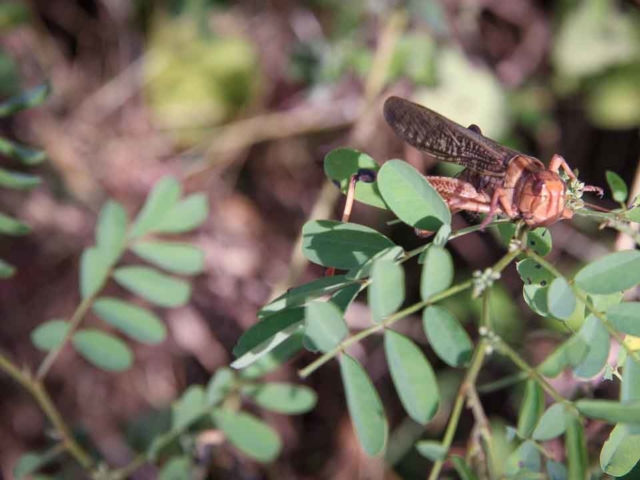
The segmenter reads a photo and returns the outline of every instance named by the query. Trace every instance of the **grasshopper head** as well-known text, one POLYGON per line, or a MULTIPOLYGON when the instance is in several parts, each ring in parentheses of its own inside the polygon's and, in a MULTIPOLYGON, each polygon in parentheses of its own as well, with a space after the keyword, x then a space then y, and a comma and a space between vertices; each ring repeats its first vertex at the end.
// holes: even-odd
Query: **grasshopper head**
POLYGON ((532 227, 546 227, 562 219, 567 219, 573 216, 573 211, 566 207, 566 188, 565 184, 557 173, 546 170, 532 173, 526 178, 519 195, 518 204, 518 208, 526 224, 532 227))

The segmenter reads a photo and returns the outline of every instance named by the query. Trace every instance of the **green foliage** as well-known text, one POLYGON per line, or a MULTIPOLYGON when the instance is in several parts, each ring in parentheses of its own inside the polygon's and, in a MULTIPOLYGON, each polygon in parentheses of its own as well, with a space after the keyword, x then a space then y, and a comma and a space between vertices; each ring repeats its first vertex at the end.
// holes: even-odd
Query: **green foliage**
POLYGON ((305 346, 312 351, 328 352, 337 346, 348 334, 348 328, 343 318, 342 312, 332 302, 325 302, 315 301, 306 306, 305 313, 305 346))
POLYGON ((443 308, 439 306, 428 306, 423 313, 423 323, 425 334, 436 354, 447 364, 453 367, 460 367, 465 365, 470 361, 473 349, 473 344, 467 333, 453 315, 443 308))
MULTIPOLYGON (((45 101, 51 91, 47 85, 43 85, 11 98, 0 104, 0 118, 40 105, 45 101)), ((0 137, 0 155, 11 158, 28 167, 40 164, 45 158, 44 152, 32 149, 0 137)), ((39 177, 11 170, 0 168, 0 187, 15 190, 29 190, 37 187, 40 183, 39 177)), ((11 217, 0 212, 0 234, 12 236, 22 236, 28 234, 30 230, 27 225, 11 217)), ((0 30, 13 24, 19 11, 24 10, 17 4, 0 5, 0 30)), ((0 280, 14 276, 15 268, 0 258, 0 280)), ((0 60, 4 57, 0 53, 0 60)))

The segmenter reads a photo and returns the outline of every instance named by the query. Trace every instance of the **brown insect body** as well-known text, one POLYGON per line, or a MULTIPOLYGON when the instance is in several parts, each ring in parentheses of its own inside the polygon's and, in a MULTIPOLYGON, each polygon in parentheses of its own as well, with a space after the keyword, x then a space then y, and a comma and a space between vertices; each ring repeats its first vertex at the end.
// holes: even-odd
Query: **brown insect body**
POLYGON ((485 226, 495 214, 504 214, 513 219, 522 219, 531 227, 548 226, 559 220, 573 217, 573 211, 566 206, 567 188, 559 174, 560 169, 564 170, 571 179, 576 178, 562 156, 554 155, 548 168, 539 160, 506 147, 482 135, 477 127, 466 128, 422 106, 398 97, 391 97, 386 100, 384 107, 385 118, 397 135, 414 147, 440 160, 462 165, 467 167, 458 178, 427 176, 429 181, 445 200, 453 213, 462 210, 486 213, 485 226))

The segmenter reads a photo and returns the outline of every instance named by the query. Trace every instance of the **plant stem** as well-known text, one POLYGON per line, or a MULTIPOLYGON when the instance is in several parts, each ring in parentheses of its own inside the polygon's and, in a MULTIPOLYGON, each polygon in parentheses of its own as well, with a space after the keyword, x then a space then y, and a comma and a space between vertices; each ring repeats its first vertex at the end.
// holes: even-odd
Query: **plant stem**
POLYGON ((40 381, 44 380, 45 377, 60 353, 69 341, 77 329, 84 316, 93 303, 98 293, 83 299, 76 309, 69 322, 69 327, 63 339, 58 346, 50 351, 49 352, 40 365, 36 374, 36 379, 40 381))
POLYGON ((83 468, 90 470, 92 466, 92 460, 88 453, 77 443, 68 427, 46 391, 40 379, 34 378, 28 370, 22 370, 4 355, 0 352, 0 369, 4 371, 31 394, 60 436, 62 445, 69 454, 74 457, 83 468))
MULTIPOLYGON (((486 352, 487 341, 483 338, 476 347, 470 366, 457 394, 447 428, 442 443, 442 445, 447 452, 450 449, 461 415, 468 389, 474 384, 483 362, 486 352)), ((439 476, 441 470, 445 460, 438 460, 431 471, 429 480, 436 480, 439 476)))
POLYGON ((305 378, 345 349, 351 345, 379 331, 383 330, 399 320, 409 315, 418 311, 427 306, 459 293, 472 287, 473 282, 470 280, 449 288, 441 293, 434 295, 427 300, 421 301, 398 312, 392 315, 380 323, 367 328, 343 341, 337 346, 331 350, 325 353, 299 372, 300 378, 305 378))
POLYGON ((603 324, 609 333, 625 350, 627 354, 637 362, 640 363, 640 352, 629 347, 626 343, 623 336, 613 327, 604 314, 593 307, 586 296, 575 284, 573 280, 570 281, 549 262, 531 250, 526 248, 524 253, 558 278, 564 278, 567 283, 573 291, 574 295, 587 309, 592 314, 603 324))

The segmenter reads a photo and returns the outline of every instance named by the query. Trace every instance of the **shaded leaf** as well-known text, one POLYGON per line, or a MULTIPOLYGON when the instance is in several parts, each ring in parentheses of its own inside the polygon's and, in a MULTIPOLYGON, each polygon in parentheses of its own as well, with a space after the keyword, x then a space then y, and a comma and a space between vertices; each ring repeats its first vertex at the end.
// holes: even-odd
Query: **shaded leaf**
POLYGON ((565 446, 567 458, 568 476, 571 479, 581 479, 588 478, 589 465, 584 428, 579 417, 568 413, 565 418, 566 423, 565 442, 565 446))
POLYGON ((253 325, 241 336, 233 350, 233 354, 237 357, 239 357, 254 349, 263 343, 272 339, 277 333, 281 332, 294 325, 300 325, 304 318, 304 308, 300 307, 293 307, 275 313, 266 317, 257 323, 253 325))
POLYGON ((29 166, 37 165, 43 162, 46 158, 46 152, 39 150, 30 148, 0 137, 0 155, 18 160, 23 164, 29 166))
POLYGON ((35 87, 29 90, 0 103, 0 117, 4 117, 22 110, 28 109, 43 103, 49 95, 51 91, 51 88, 49 84, 44 84, 35 87))
POLYGON ((620 422, 631 423, 640 423, 640 401, 628 403, 621 403, 617 401, 605 400, 593 400, 583 399, 575 402, 575 405, 584 416, 595 419, 603 420, 609 423, 616 423, 620 422))
POLYGON ((544 408, 544 392, 538 383, 534 379, 529 379, 526 383, 524 396, 522 401, 518 419, 517 431, 520 436, 526 438, 530 437, 542 415, 544 408))
POLYGON ((406 162, 399 160, 389 160, 382 167, 378 175, 378 185, 383 198, 388 207, 404 222, 418 229, 434 231, 438 230, 442 224, 451 224, 451 214, 446 204, 440 195, 418 171, 406 162))
POLYGON ((439 461, 444 459, 448 453, 448 449, 443 445, 440 442, 424 440, 416 443, 416 448, 421 455, 433 462, 439 461))
POLYGON ((304 226, 302 232, 303 239, 302 247, 305 257, 314 263, 327 267, 333 267, 347 270, 361 265, 379 252, 395 245, 387 237, 370 228, 361 225, 324 220, 307 222, 304 226))
POLYGON ((133 358, 133 354, 127 345, 119 339, 109 334, 93 329, 85 329, 77 332, 73 335, 72 340, 73 345, 77 352, 96 367, 109 371, 123 371, 127 369, 131 366, 133 358))
POLYGON ((566 428, 565 419, 566 415, 566 411, 563 405, 559 403, 557 403, 550 406, 544 413, 538 422, 532 434, 532 438, 537 441, 546 441, 557 437, 563 434, 566 428))
POLYGON ((549 480, 568 480, 568 472, 566 467, 561 463, 556 462, 551 460, 546 460, 546 466, 547 472, 549 476, 549 480))
POLYGON ((159 473, 159 480, 180 480, 191 477, 191 470, 192 464, 191 460, 188 456, 184 456, 172 456, 163 466, 159 473))
POLYGON ((304 327, 301 321, 293 323, 287 327, 278 331, 268 338, 238 357, 230 366, 235 369, 243 369, 258 361, 277 347, 291 338, 302 332, 304 327))
POLYGON ((395 261, 401 258, 404 254, 404 250, 398 246, 394 246, 385 249, 379 252, 361 265, 351 270, 347 273, 346 278, 353 280, 361 280, 367 278, 371 275, 371 270, 374 264, 379 260, 384 260, 395 261))
POLYGON ((10 277, 14 275, 16 270, 13 266, 6 262, 1 259, 0 260, 0 279, 10 278, 10 277))
POLYGON ((183 305, 188 301, 191 294, 191 288, 189 284, 183 280, 168 276, 152 268, 139 266, 129 266, 116 269, 113 275, 114 279, 122 286, 143 298, 161 307, 175 307, 183 305))
POLYGON ((574 375, 579 378, 588 379, 593 377, 600 373, 606 364, 609 355, 610 345, 610 336, 605 326, 593 315, 588 315, 577 335, 581 336, 588 347, 588 351, 584 359, 574 369, 574 375))
POLYGON ((22 236, 27 234, 30 232, 30 228, 25 224, 11 217, 4 214, 0 213, 0 233, 11 236, 22 236))
POLYGON ((600 453, 600 466, 604 472, 615 477, 622 477, 631 471, 640 460, 640 434, 630 434, 627 426, 623 424, 617 424, 611 432, 600 453))
POLYGON ((102 251, 95 247, 85 249, 82 255, 80 265, 80 289, 82 298, 87 298, 96 294, 102 289, 107 280, 110 268, 110 263, 111 259, 102 251))
POLYGON ((275 370, 288 361, 295 355, 303 349, 303 332, 299 330, 266 354, 262 356, 256 361, 240 372, 239 376, 245 379, 254 379, 259 378, 275 370))
POLYGON ((438 306, 428 306, 423 313, 423 324, 425 332, 430 344, 434 351, 444 362, 453 367, 459 367, 465 365, 470 361, 473 349, 473 345, 469 336, 454 316, 443 308, 438 306))
POLYGON ((275 431, 268 425, 261 420, 247 413, 241 412, 234 412, 227 409, 217 409, 212 413, 212 417, 217 426, 223 431, 230 443, 242 452, 258 461, 267 463, 273 461, 279 454, 282 447, 280 439, 275 431))
POLYGON ((540 454, 536 448, 534 443, 530 441, 525 441, 507 458, 505 466, 505 474, 512 476, 526 471, 531 472, 539 472, 541 468, 541 461, 540 454))
POLYGON ((187 197, 173 206, 164 216, 158 225, 153 230, 159 233, 171 233, 175 234, 188 232, 195 229, 204 223, 209 213, 208 201, 206 195, 202 193, 196 193, 187 197))
POLYGON ((624 202, 627 198, 628 194, 628 190, 626 185, 623 179, 616 173, 607 169, 606 174, 607 183, 612 193, 613 199, 618 202, 624 202))
POLYGON ((517 263, 517 270, 524 284, 523 289, 523 297, 528 306, 537 314, 546 317, 551 316, 548 309, 547 298, 549 287, 555 276, 532 259, 527 258, 517 263))
POLYGON ((226 396, 235 386, 235 374, 230 368, 222 367, 217 369, 215 373, 211 378, 207 386, 206 395, 206 400, 207 406, 212 406, 222 401, 226 396))
POLYGON ((161 342, 166 338, 167 332, 166 327, 156 315, 150 311, 146 309, 118 299, 109 297, 104 297, 97 299, 93 306, 94 313, 107 323, 111 325, 130 337, 136 340, 144 343, 153 344, 161 342))
POLYGON ((537 368, 542 375, 553 378, 559 375, 565 368, 579 365, 587 355, 589 348, 582 336, 575 335, 561 345, 542 362, 537 368))
POLYGON ((392 330, 386 329, 384 336, 384 342, 386 357, 394 384, 403 406, 411 418, 420 424, 424 424, 431 420, 437 411, 439 403, 439 388, 433 370, 423 353, 412 340, 392 330))
POLYGON ((164 177, 155 184, 152 190, 149 194, 143 207, 139 213, 129 234, 133 238, 139 237, 155 230, 165 217, 171 208, 177 203, 181 193, 181 187, 178 181, 171 177, 164 177))
POLYGON ((353 358, 344 353, 340 358, 340 368, 346 396, 348 409, 359 441, 366 453, 372 456, 379 455, 384 451, 388 433, 387 421, 382 403, 371 381, 362 366, 353 358))
POLYGON ((305 315, 305 343, 310 344, 313 348, 323 352, 327 352, 338 346, 343 339, 348 335, 349 330, 342 313, 333 303, 329 302, 314 301, 306 306, 305 315))
POLYGON ((614 325, 617 330, 627 334, 640 337, 640 302, 626 302, 609 306, 606 311, 606 315, 609 321, 614 325))
POLYGON ((456 471, 460 477, 460 480, 476 480, 477 478, 471 469, 471 468, 462 457, 455 455, 451 455, 450 459, 456 471))
POLYGON ((106 255, 110 264, 117 260, 125 247, 127 223, 127 215, 122 205, 112 200, 105 204, 100 213, 96 227, 96 245, 101 253, 106 255))
POLYGON ((191 385, 172 406, 172 429, 177 430, 181 430, 185 429, 195 422, 198 418, 204 414, 207 404, 204 389, 199 385, 191 385))
POLYGON ((41 181, 38 176, 11 171, 0 168, 0 186, 17 190, 26 190, 31 189, 39 185, 41 181))
POLYGON ((547 294, 547 301, 548 311, 555 317, 562 320, 567 320, 575 310, 577 303, 575 296, 571 288, 565 279, 561 277, 553 279, 547 294))

